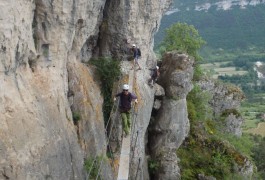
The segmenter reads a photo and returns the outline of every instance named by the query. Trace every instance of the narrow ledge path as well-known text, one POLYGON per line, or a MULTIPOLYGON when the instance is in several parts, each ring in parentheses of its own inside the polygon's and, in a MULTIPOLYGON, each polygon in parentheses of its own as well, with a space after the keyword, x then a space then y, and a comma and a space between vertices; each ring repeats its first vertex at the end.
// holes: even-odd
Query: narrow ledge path
MULTIPOLYGON (((129 178, 130 159, 131 141, 131 137, 130 139, 131 133, 130 131, 130 133, 127 137, 123 136, 122 143, 121 153, 120 156, 119 167, 117 180, 128 180, 129 178)), ((130 70, 129 75, 129 83, 128 81, 129 87, 129 91, 132 92, 134 83, 134 73, 136 73, 132 70, 130 70)), ((133 117, 130 118, 133 119, 133 117)))

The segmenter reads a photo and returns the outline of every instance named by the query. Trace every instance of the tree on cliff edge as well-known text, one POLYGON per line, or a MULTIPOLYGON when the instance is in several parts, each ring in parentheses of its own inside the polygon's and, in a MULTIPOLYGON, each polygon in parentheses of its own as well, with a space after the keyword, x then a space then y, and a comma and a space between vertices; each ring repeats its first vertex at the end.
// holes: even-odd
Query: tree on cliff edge
POLYGON ((201 58, 198 53, 198 50, 206 43, 199 34, 198 32, 193 25, 189 25, 185 23, 178 23, 174 24, 170 27, 166 29, 166 33, 165 37, 161 43, 160 46, 160 53, 163 54, 168 51, 177 50, 181 52, 187 53, 195 58, 196 61, 201 60, 201 58))

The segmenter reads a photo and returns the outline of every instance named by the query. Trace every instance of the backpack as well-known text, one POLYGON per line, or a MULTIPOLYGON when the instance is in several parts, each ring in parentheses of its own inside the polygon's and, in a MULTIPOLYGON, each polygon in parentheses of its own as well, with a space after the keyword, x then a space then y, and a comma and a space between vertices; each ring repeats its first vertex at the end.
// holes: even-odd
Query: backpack
POLYGON ((139 48, 137 48, 137 55, 140 56, 141 56, 141 52, 139 48))

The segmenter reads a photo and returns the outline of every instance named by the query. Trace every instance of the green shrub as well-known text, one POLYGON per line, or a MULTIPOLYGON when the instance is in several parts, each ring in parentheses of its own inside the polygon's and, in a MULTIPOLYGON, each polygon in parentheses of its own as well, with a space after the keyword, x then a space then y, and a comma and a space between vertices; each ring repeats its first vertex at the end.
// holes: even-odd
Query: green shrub
POLYGON ((237 151, 245 155, 250 158, 252 154, 252 149, 254 145, 254 139, 252 135, 243 133, 241 137, 238 137, 232 134, 219 134, 218 136, 228 141, 229 141, 230 144, 234 146, 237 151))
POLYGON ((97 175, 99 179, 103 179, 100 176, 100 169, 99 169, 101 165, 101 169, 102 167, 101 163, 102 164, 106 163, 107 160, 106 159, 104 156, 97 156, 96 158, 92 158, 92 157, 85 160, 84 165, 85 169, 89 175, 88 179, 96 179, 97 175))
POLYGON ((196 112, 197 114, 196 109, 194 105, 191 101, 187 101, 188 116, 189 120, 192 121, 196 120, 196 112))
POLYGON ((194 87, 187 97, 188 107, 188 112, 190 116, 193 116, 193 119, 191 119, 192 120, 194 119, 201 120, 211 119, 212 115, 212 109, 209 104, 208 102, 210 101, 210 96, 208 92, 204 91, 202 91, 200 87, 198 85, 194 85, 194 87))
POLYGON ((151 176, 155 175, 155 173, 159 170, 160 166, 159 162, 157 160, 153 159, 148 159, 148 170, 151 176))
POLYGON ((253 154, 252 156, 254 160, 256 165, 257 165, 257 169, 260 177, 261 179, 265 179, 265 160, 264 162, 265 154, 265 150, 264 152, 265 146, 265 137, 261 138, 262 137, 255 137, 256 142, 259 142, 253 147, 252 152, 253 150, 253 154))
MULTIPOLYGON (((189 136, 177 151, 177 154, 180 159, 181 178, 184 180, 197 179, 198 174, 203 174, 206 176, 213 176, 217 179, 228 179, 232 177, 235 179, 239 179, 243 177, 233 171, 235 164, 242 165, 246 156, 241 155, 244 154, 250 158, 252 145, 251 137, 243 135, 241 139, 231 135, 222 135, 219 131, 222 124, 217 121, 213 120, 213 113, 209 104, 210 96, 207 92, 202 91, 199 86, 195 85, 193 90, 188 94, 187 99, 188 116, 190 120, 191 127, 189 136)), ((227 116, 232 113, 239 117, 240 113, 234 109, 232 110, 227 110, 221 115, 227 116)))
POLYGON ((239 174, 236 174, 233 170, 235 163, 240 164, 239 160, 244 160, 243 156, 225 143, 219 137, 213 136, 208 136, 202 133, 198 133, 188 137, 183 144, 177 151, 177 154, 180 159, 181 176, 183 180, 197 179, 198 174, 203 174, 207 176, 213 176, 217 179, 228 179, 228 177, 239 176, 239 174))
POLYGON ((97 69, 97 73, 100 79, 101 83, 101 92, 104 98, 104 102, 103 107, 104 117, 105 123, 106 123, 110 115, 113 104, 112 93, 114 83, 117 81, 121 73, 120 67, 120 63, 119 61, 108 58, 101 58, 97 59, 93 59, 89 62, 94 65, 95 65, 97 69))
POLYGON ((75 112, 73 112, 73 120, 75 125, 77 125, 77 122, 81 119, 81 115, 79 113, 75 112))
POLYGON ((235 115, 237 118, 241 116, 240 112, 236 109, 227 109, 223 111, 221 115, 221 117, 225 118, 229 116, 231 114, 235 115))
POLYGON ((194 26, 186 24, 187 23, 174 23, 170 28, 166 29, 166 34, 160 46, 160 50, 161 54, 162 54, 167 51, 177 50, 180 52, 184 52, 194 57, 196 61, 201 59, 201 58, 198 53, 198 51, 206 42, 200 36, 198 32, 198 30, 196 30, 194 26))

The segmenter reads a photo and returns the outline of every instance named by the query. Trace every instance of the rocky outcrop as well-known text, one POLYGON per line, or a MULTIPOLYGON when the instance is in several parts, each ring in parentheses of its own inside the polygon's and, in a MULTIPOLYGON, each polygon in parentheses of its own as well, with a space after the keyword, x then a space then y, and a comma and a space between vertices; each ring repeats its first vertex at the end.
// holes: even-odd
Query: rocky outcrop
POLYGON ((161 75, 158 83, 165 89, 165 97, 163 98, 162 105, 149 128, 149 148, 151 152, 151 158, 154 159, 160 163, 158 170, 154 177, 156 179, 180 179, 180 172, 177 164, 178 160, 176 154, 176 149, 180 146, 184 139, 188 134, 190 127, 188 117, 186 101, 186 97, 188 93, 192 88, 193 66, 194 60, 190 58, 184 54, 179 54, 176 52, 171 52, 164 55, 161 70, 161 75))
POLYGON ((209 79, 207 79, 199 81, 199 85, 204 91, 208 91, 211 96, 210 104, 213 108, 214 116, 218 119, 224 120, 225 124, 224 132, 228 132, 234 134, 237 136, 241 136, 242 135, 242 131, 241 127, 244 121, 242 117, 239 112, 240 103, 244 100, 245 96, 240 88, 234 85, 221 83, 222 82, 217 82, 209 79))
POLYGON ((242 126, 244 122, 244 120, 242 116, 240 115, 236 115, 232 113, 231 113, 226 117, 225 118, 225 127, 224 131, 235 135, 239 137, 242 135, 242 126))
MULTIPOLYGON (((1 114, 0 125, 0 179, 43 179, 47 178, 60 179, 82 179, 86 176, 83 168, 84 160, 87 156, 104 155, 106 148, 106 140, 102 114, 102 99, 97 81, 94 77, 91 67, 84 64, 88 62, 90 58, 100 55, 107 55, 121 59, 126 59, 129 43, 135 43, 140 46, 143 54, 141 62, 143 68, 155 64, 153 50, 153 36, 158 27, 164 10, 168 7, 170 0, 124 1, 88 0, 61 0, 55 1, 37 0, 33 1, 11 0, 0 2, 0 40, 1 44, 0 51, 0 108, 1 114), (73 116, 78 114, 80 120, 73 122, 73 116)), ((132 175, 134 175, 140 158, 142 159, 140 166, 144 173, 144 177, 149 178, 145 158, 145 133, 149 123, 154 92, 145 84, 148 76, 148 71, 143 70, 137 74, 136 81, 140 99, 138 114, 139 120, 136 125, 137 130, 142 130, 138 137, 137 146, 137 158, 132 159, 132 175)), ((104 179, 114 179, 106 166, 102 175, 104 179)))

